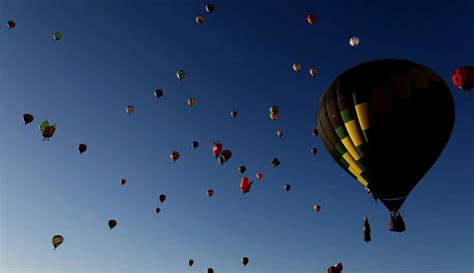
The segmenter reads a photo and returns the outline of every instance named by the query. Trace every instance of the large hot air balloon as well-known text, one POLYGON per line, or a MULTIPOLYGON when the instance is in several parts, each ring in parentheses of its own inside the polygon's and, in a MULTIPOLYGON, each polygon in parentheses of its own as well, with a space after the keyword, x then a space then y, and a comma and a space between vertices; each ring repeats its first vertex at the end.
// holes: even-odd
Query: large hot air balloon
POLYGON ((239 168, 239 172, 242 174, 246 171, 246 167, 244 166, 240 166, 239 168))
POLYGON ((246 193, 250 191, 251 187, 251 186, 253 183, 254 182, 249 182, 249 178, 247 177, 243 177, 241 180, 240 186, 240 190, 244 193, 246 193))
POLYGON ((207 193, 208 197, 212 197, 214 193, 214 190, 210 189, 208 189, 207 193))
POLYGON ((134 106, 130 105, 126 106, 125 110, 128 114, 129 115, 135 111, 134 106))
POLYGON ((122 186, 126 184, 127 180, 126 182, 126 179, 122 178, 120 181, 120 183, 122 186))
POLYGON ((59 245, 61 245, 63 243, 64 239, 64 237, 60 235, 54 235, 52 238, 52 243, 55 250, 59 245))
POLYGON ((162 90, 160 89, 156 89, 154 93, 155 97, 157 98, 161 98, 163 95, 164 94, 162 90))
POLYGON ((173 151, 170 155, 170 157, 174 164, 174 161, 175 163, 177 159, 178 160, 180 156, 180 153, 177 151, 173 151))
POLYGON ((291 187, 291 185, 287 184, 285 184, 284 187, 285 191, 288 191, 286 192, 290 191, 291 187))
POLYGON ((187 104, 191 107, 195 105, 196 104, 196 100, 194 98, 190 98, 187 100, 187 104))
POLYGON ((307 22, 310 24, 314 24, 316 21, 316 16, 313 14, 311 14, 307 16, 307 22))
POLYGON ((202 24, 204 21, 204 16, 200 15, 196 16, 195 20, 198 24, 202 24))
POLYGON ((249 261, 249 258, 247 257, 243 257, 242 259, 242 263, 245 267, 248 263, 249 261))
POLYGON ((22 118, 23 118, 23 123, 24 121, 25 126, 33 121, 34 119, 33 115, 27 113, 25 114, 24 114, 22 118))
POLYGON ((391 213, 390 231, 404 232, 405 226, 399 210, 411 191, 436 161, 449 139, 454 123, 455 114, 453 100, 448 86, 437 74, 427 67, 410 61, 389 59, 367 62, 351 68, 336 78, 320 98, 317 122, 321 139, 328 152, 341 167, 367 189, 375 197, 381 200, 391 213))
POLYGON ((62 39, 62 34, 60 32, 56 32, 53 34, 53 38, 54 40, 58 40, 62 39))
POLYGON ((271 163, 274 168, 280 165, 280 160, 279 162, 278 158, 273 158, 271 162, 271 163))
POLYGON ((294 63, 292 67, 295 72, 296 72, 300 71, 302 66, 300 65, 302 64, 294 63))
POLYGON ((54 134, 56 129, 56 125, 49 125, 49 121, 45 120, 44 121, 40 123, 39 128, 40 132, 41 132, 43 137, 43 141, 45 140, 49 141, 49 140, 54 134))
POLYGON ((159 201, 162 203, 166 200, 167 196, 163 194, 162 194, 160 195, 159 196, 159 201))
POLYGON ((14 21, 10 20, 8 21, 7 22, 7 26, 10 30, 11 29, 15 28, 16 24, 14 21))
POLYGON ((452 81, 455 86, 462 90, 465 90, 469 95, 471 94, 470 90, 474 87, 474 67, 472 66, 462 66, 464 67, 457 68, 452 74, 452 81))
POLYGON ((205 8, 208 13, 212 13, 214 11, 215 7, 213 4, 209 3, 207 4, 206 4, 205 8))
POLYGON ((195 262, 191 259, 188 260, 188 265, 191 267, 194 263, 195 262))
POLYGON ((350 46, 354 47, 357 46, 358 46, 359 42, 360 42, 358 37, 354 36, 350 38, 349 41, 350 46))
POLYGON ((176 73, 177 78, 181 81, 181 80, 185 78, 186 74, 187 73, 183 70, 178 70, 176 73))
POLYGON ((260 182, 263 178, 263 173, 257 173, 256 176, 256 177, 260 182))
POLYGON ((193 141, 192 144, 192 148, 195 149, 199 146, 199 142, 197 141, 193 141))
POLYGON ((369 222, 367 217, 364 218, 363 228, 363 232, 364 236, 363 237, 365 242, 367 242, 367 243, 371 241, 371 231, 369 222))
POLYGON ((217 142, 214 142, 213 147, 213 153, 216 158, 218 158, 220 155, 222 151, 222 142, 221 144, 218 140, 217 142))
POLYGON ((117 225, 117 221, 115 220, 109 220, 108 223, 108 225, 111 230, 117 225))
POLYGON ((85 144, 79 144, 77 147, 81 155, 83 153, 87 150, 87 145, 85 144))

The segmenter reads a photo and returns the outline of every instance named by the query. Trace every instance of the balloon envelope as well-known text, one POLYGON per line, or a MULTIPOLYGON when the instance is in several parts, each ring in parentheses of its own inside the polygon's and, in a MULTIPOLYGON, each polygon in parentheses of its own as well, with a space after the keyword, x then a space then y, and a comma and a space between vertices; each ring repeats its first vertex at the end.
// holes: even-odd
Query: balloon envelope
POLYGON ((33 115, 27 113, 25 114, 24 114, 22 118, 23 118, 24 124, 26 125, 32 122, 34 119, 33 115))
POLYGON ((115 220, 109 220, 108 223, 109 228, 112 229, 117 225, 117 221, 115 220))
POLYGON ((59 245, 61 245, 63 243, 64 239, 64 237, 60 235, 54 235, 52 238, 52 243, 55 250, 59 245))

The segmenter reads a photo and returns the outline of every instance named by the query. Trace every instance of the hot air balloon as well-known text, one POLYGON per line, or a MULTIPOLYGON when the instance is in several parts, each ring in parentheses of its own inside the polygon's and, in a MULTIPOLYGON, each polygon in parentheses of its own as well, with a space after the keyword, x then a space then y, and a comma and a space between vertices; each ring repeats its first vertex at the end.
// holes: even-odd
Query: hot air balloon
POLYGON ((192 148, 195 149, 199 146, 199 142, 197 141, 193 141, 192 144, 192 148))
POLYGON ((287 184, 286 185, 285 183, 284 188, 287 192, 290 191, 291 187, 291 185, 287 184))
POLYGON ((349 44, 353 47, 357 46, 359 43, 359 38, 355 36, 351 37, 349 40, 349 44))
POLYGON ((249 258, 247 257, 243 257, 242 259, 242 263, 245 267, 248 263, 249 261, 249 258))
POLYGON ((315 138, 316 137, 320 134, 319 133, 318 129, 314 129, 312 132, 312 134, 315 138))
POLYGON ((63 243, 64 239, 64 237, 60 235, 54 235, 52 238, 52 243, 55 250, 59 245, 61 245, 63 243))
POLYGON ((263 173, 257 173, 256 176, 256 177, 260 182, 263 178, 263 173))
POLYGON ((338 263, 338 264, 331 266, 328 268, 328 273, 341 273, 343 269, 343 267, 341 263, 338 263))
POLYGON ((14 21, 10 20, 7 22, 7 26, 9 29, 13 29, 16 25, 16 23, 14 21))
POLYGON ((274 105, 270 108, 269 112, 270 110, 270 119, 275 120, 278 118, 279 111, 279 107, 275 105, 274 105))
POLYGON ((314 24, 316 21, 316 16, 312 14, 311 14, 307 16, 307 22, 310 24, 314 24))
POLYGON ((309 71, 310 76, 315 77, 316 76, 318 72, 316 68, 311 68, 309 71))
POLYGON ((311 147, 311 152, 314 156, 317 152, 317 148, 313 147, 312 149, 311 147))
POLYGON ((249 182, 249 178, 247 177, 243 177, 241 180, 240 186, 240 190, 244 193, 246 193, 250 191, 251 187, 252 183, 253 185, 253 181, 251 182, 249 182))
POLYGON ((53 39, 55 40, 59 40, 62 39, 62 34, 58 32, 55 32, 53 35, 53 39))
POLYGON ((319 212, 321 208, 322 207, 318 204, 315 204, 317 205, 313 205, 315 206, 313 207, 316 212, 319 212))
POLYGON ((190 98, 187 100, 187 104, 191 107, 195 105, 196 101, 194 98, 190 98))
POLYGON ((170 155, 170 157, 174 164, 174 161, 175 163, 177 159, 178 160, 180 156, 180 153, 177 151, 173 151, 170 155))
POLYGON ((43 142, 45 140, 49 141, 49 140, 54 134, 56 129, 56 125, 49 125, 49 121, 45 120, 39 125, 39 129, 42 134, 43 138, 43 142))
POLYGON ((117 221, 115 220, 109 220, 108 223, 108 225, 111 230, 117 225, 117 221))
POLYGON ((215 7, 213 4, 209 3, 205 6, 205 8, 208 13, 212 13, 214 11, 215 7))
POLYGON ((221 144, 218 140, 217 142, 214 142, 213 147, 213 153, 216 158, 219 157, 222 151, 222 142, 221 144))
POLYGON ((189 267, 191 267, 194 263, 195 262, 191 259, 189 259, 188 262, 189 267))
POLYGON ((367 243, 371 241, 371 234, 370 236, 371 231, 367 216, 366 218, 365 216, 363 226, 364 241, 367 242, 367 243))
POLYGON ((159 214, 161 210, 160 208, 156 208, 155 210, 156 214, 159 214))
POLYGON ((135 111, 133 106, 131 105, 127 105, 129 106, 126 106, 125 110, 128 114, 129 115, 135 111))
POLYGON ((427 67, 410 61, 390 59, 372 61, 358 65, 341 74, 328 88, 320 99, 317 117, 318 128, 322 142, 329 153, 340 166, 366 188, 387 207, 391 215, 390 230, 400 232, 406 229, 399 210, 411 191, 436 161, 449 139, 454 123, 455 112, 451 93, 447 85, 437 74, 427 67))
POLYGON ((240 166, 239 168, 239 172, 242 174, 246 171, 246 167, 244 166, 240 166))
POLYGON ((159 196, 159 200, 162 204, 166 199, 167 198, 166 195, 162 194, 160 195, 159 196))
POLYGON ((178 70, 176 73, 177 78, 181 81, 181 80, 185 78, 186 74, 187 73, 183 70, 178 70))
POLYGON ((213 193, 214 195, 214 190, 210 189, 208 189, 207 193, 208 197, 212 197, 213 193))
POLYGON ((457 68, 452 74, 452 81, 455 86, 462 90, 465 90, 469 95, 471 94, 470 90, 474 87, 474 67, 472 66, 462 66, 464 67, 457 68))
POLYGON ((212 268, 208 268, 206 271, 206 273, 214 273, 214 270, 212 268))
POLYGON ((271 163, 274 168, 280 165, 280 160, 279 162, 278 158, 273 158, 271 162, 271 163))
POLYGON ((278 137, 282 137, 283 135, 283 131, 279 130, 276 132, 276 133, 278 137))
POLYGON ((296 72, 300 71, 302 66, 301 65, 301 64, 294 63, 292 67, 295 72, 296 72))
POLYGON ((229 150, 223 150, 219 158, 219 161, 221 165, 229 160, 232 156, 232 152, 229 150))
POLYGON ((161 98, 163 95, 164 94, 162 90, 160 89, 156 89, 154 93, 154 96, 157 98, 161 98))
POLYGON ((87 145, 85 144, 79 144, 77 147, 81 155, 83 153, 87 150, 87 145))
POLYGON ((204 16, 201 15, 197 15, 195 19, 198 24, 202 24, 204 21, 204 16))
POLYGON ((27 113, 23 115, 23 121, 25 125, 25 126, 33 121, 34 119, 33 115, 27 113))
POLYGON ((122 186, 126 184, 127 180, 126 182, 126 179, 122 178, 120 181, 120 183, 122 186))
POLYGON ((232 118, 235 118, 237 115, 237 111, 232 111, 230 114, 232 118))

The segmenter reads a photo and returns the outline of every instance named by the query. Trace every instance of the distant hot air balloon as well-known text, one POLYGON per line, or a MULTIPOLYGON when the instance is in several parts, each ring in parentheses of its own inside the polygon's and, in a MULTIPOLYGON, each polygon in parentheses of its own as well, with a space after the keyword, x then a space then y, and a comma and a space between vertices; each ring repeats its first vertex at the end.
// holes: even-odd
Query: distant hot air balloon
POLYGON ((162 90, 160 89, 156 89, 154 93, 154 96, 157 98, 161 98, 163 95, 164 94, 162 90))
POLYGON ((111 230, 117 225, 117 221, 115 220, 109 220, 108 223, 108 225, 111 230))
POLYGON ((359 42, 359 38, 355 36, 351 37, 349 40, 349 44, 353 47, 354 47, 358 46, 359 42))
POLYGON ((193 141, 192 144, 192 148, 195 149, 199 146, 199 142, 197 141, 193 141))
POLYGON ((216 158, 219 157, 222 151, 222 142, 221 144, 218 140, 217 142, 214 142, 213 147, 213 153, 216 158))
POLYGON ((160 195, 159 196, 159 201, 162 203, 166 200, 167 196, 163 194, 162 194, 160 195))
POLYGON ((247 257, 243 257, 242 259, 242 263, 245 267, 248 263, 249 261, 249 258, 247 257))
POLYGON ((58 40, 62 39, 62 34, 58 32, 55 32, 53 35, 54 40, 58 40))
POLYGON ((44 120, 44 121, 40 123, 39 128, 40 132, 41 132, 43 137, 43 141, 45 140, 49 141, 49 140, 54 134, 56 130, 56 125, 49 125, 49 124, 48 120, 44 120))
POLYGON ((470 90, 474 87, 474 67, 472 66, 462 66, 464 67, 457 68, 452 74, 452 81, 455 86, 462 90, 465 90, 469 95, 471 94, 470 90))
POLYGON ((85 144, 79 144, 77 147, 81 155, 83 153, 87 150, 87 145, 85 144))
POLYGON ((219 158, 219 161, 221 165, 229 160, 232 156, 232 152, 229 150, 223 150, 219 158))
POLYGON ((24 121, 25 126, 33 121, 34 119, 33 115, 27 113, 25 114, 24 114, 22 118, 23 118, 23 123, 24 121))
POLYGON ((64 237, 60 235, 54 235, 52 238, 52 243, 55 250, 59 245, 61 245, 63 243, 64 239, 64 237))
POLYGON ((312 134, 315 138, 316 137, 320 134, 319 133, 318 129, 314 129, 312 132, 312 134))
POLYGON ((313 77, 315 77, 316 76, 318 72, 316 68, 312 68, 309 70, 309 74, 313 77))
POLYGON ((322 207, 318 204, 315 204, 317 205, 313 205, 315 206, 313 207, 316 212, 319 212, 321 208, 322 207))
POLYGON ((177 78, 181 81, 181 80, 185 78, 186 74, 187 73, 183 70, 178 70, 176 73, 177 78))
POLYGON ((232 118, 235 118, 237 115, 237 111, 232 111, 230 114, 232 118))
POLYGON ((273 158, 271 162, 271 163, 274 168, 280 165, 280 160, 279 162, 278 158, 273 158))
POLYGON ((208 268, 206 271, 206 273, 214 273, 214 270, 212 268, 208 268))
POLYGON ((239 168, 239 172, 242 174, 246 171, 246 167, 244 166, 240 166, 239 168))
POLYGON ((270 106, 270 119, 275 120, 278 118, 279 111, 279 107, 275 105, 274 104, 271 108, 270 106))
POLYGON ((188 262, 189 267, 191 267, 194 263, 195 262, 191 259, 189 259, 188 262))
POLYGON ((341 273, 343 269, 343 267, 341 263, 338 263, 338 264, 331 266, 328 268, 328 273, 341 273))
POLYGON ((367 242, 367 243, 371 241, 371 231, 367 216, 366 218, 365 216, 363 226, 364 241, 367 242))
POLYGON ((358 65, 346 71, 333 81, 321 97, 317 118, 318 128, 322 142, 335 161, 385 205, 391 213, 390 230, 400 232, 406 229, 399 210, 411 191, 436 161, 448 141, 451 134, 455 118, 454 104, 450 90, 441 77, 427 67, 410 61, 390 59, 372 61, 358 65), (425 114, 429 112, 429 119, 425 114), (405 137, 399 138, 403 133, 405 137))
POLYGON ((195 105, 196 104, 196 100, 194 98, 190 98, 187 100, 187 104, 191 107, 195 105))
POLYGON ((209 3, 205 6, 205 8, 208 13, 212 13, 214 11, 215 7, 213 4, 209 3))
POLYGON ((208 189, 207 193, 208 197, 212 197, 213 193, 214 195, 214 190, 210 189, 208 189))
POLYGON ((120 183, 122 186, 126 184, 127 180, 126 182, 126 179, 122 178, 120 181, 120 183))
POLYGON ((302 64, 294 63, 292 67, 295 72, 296 72, 300 71, 302 66, 300 65, 302 64))
POLYGON ((198 24, 202 24, 204 21, 204 16, 200 15, 196 16, 195 20, 198 24))
POLYGON ((290 191, 291 187, 291 185, 287 184, 286 185, 285 183, 284 188, 287 192, 290 191))
POLYGON ((173 163, 177 161, 179 158, 180 157, 180 153, 177 151, 173 151, 170 155, 170 157, 173 162, 173 163))
POLYGON ((312 14, 311 14, 307 16, 307 22, 310 24, 314 24, 316 21, 316 16, 312 14))
POLYGON ((125 110, 128 114, 129 115, 135 111, 134 107, 131 105, 127 105, 129 106, 126 106, 125 110))
POLYGON ((156 214, 159 214, 161 210, 160 208, 156 208, 155 210, 156 214))
POLYGON ((260 182, 263 178, 263 173, 257 173, 256 176, 256 177, 260 182))
POLYGON ((282 137, 283 135, 283 131, 279 130, 276 132, 276 133, 278 137, 282 137))
POLYGON ((313 147, 312 149, 311 147, 311 152, 314 156, 317 152, 317 148, 313 147))
POLYGON ((244 193, 246 193, 250 191, 251 187, 251 186, 253 183, 254 182, 249 182, 249 178, 247 177, 243 177, 241 180, 240 186, 240 190, 244 193))
POLYGON ((10 30, 11 29, 15 28, 16 24, 14 21, 10 20, 8 21, 7 22, 7 26, 10 30))

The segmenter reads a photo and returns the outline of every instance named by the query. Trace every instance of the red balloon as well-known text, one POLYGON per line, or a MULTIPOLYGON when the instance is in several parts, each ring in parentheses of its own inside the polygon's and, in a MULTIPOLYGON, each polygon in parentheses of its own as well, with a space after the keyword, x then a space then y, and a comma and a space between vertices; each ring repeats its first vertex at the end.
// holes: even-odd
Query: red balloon
POLYGON ((307 22, 310 24, 314 24, 316 21, 316 16, 312 14, 311 14, 307 16, 307 22))
POLYGON ((452 80, 454 85, 459 88, 466 91, 470 94, 470 90, 474 87, 474 67, 472 66, 462 66, 464 67, 457 68, 452 74, 452 80))
POLYGON ((231 117, 234 118, 237 116, 237 111, 232 111, 231 113, 231 117))
POLYGON ((259 181, 263 179, 263 173, 257 173, 256 176, 259 181))
POLYGON ((125 185, 127 181, 126 180, 126 179, 122 178, 120 181, 120 182, 123 187, 124 183, 125 185))
POLYGON ((222 144, 219 142, 215 143, 214 142, 213 149, 213 153, 216 158, 219 157, 222 151, 222 144))
POLYGON ((240 186, 240 190, 244 193, 246 193, 250 190, 250 186, 249 179, 248 177, 243 177, 241 180, 240 186))

